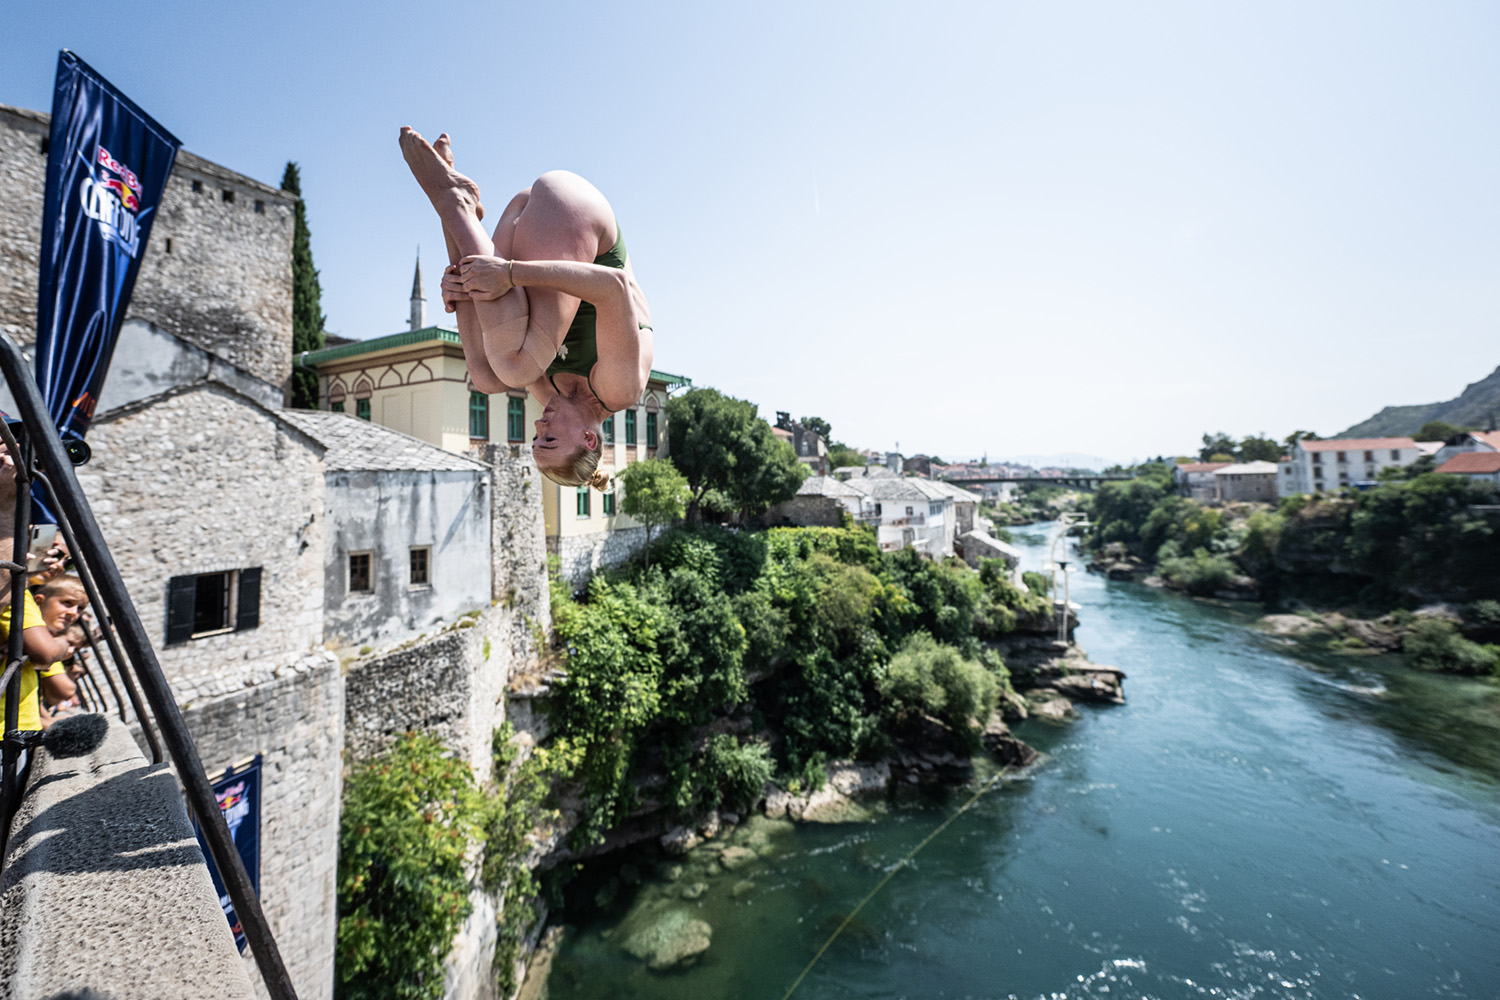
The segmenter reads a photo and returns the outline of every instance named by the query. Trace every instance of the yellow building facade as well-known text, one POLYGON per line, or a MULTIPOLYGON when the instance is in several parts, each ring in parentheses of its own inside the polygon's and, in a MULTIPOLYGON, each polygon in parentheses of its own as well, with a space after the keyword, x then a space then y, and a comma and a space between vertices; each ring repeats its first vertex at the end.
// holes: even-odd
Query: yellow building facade
MULTIPOLYGON (((517 455, 529 442, 542 407, 522 389, 487 395, 475 391, 468 377, 458 332, 433 325, 369 340, 336 345, 299 356, 296 363, 316 369, 319 377, 319 409, 348 413, 460 454, 491 444, 509 445, 517 455)), ((579 582, 598 567, 622 561, 643 545, 645 528, 619 511, 620 493, 613 481, 609 492, 562 486, 540 476, 548 552, 559 557, 563 578, 579 582)), ((654 370, 637 405, 613 415, 604 425, 600 467, 613 476, 633 461, 667 455, 666 402, 671 391, 692 385, 686 377, 654 370)))

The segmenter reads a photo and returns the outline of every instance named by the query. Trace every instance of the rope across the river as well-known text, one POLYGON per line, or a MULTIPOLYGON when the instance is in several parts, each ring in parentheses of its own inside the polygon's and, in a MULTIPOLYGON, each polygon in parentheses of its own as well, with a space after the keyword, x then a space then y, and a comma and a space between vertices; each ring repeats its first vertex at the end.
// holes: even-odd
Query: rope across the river
POLYGON ((923 849, 956 819, 973 806, 975 802, 998 782, 1005 772, 1000 771, 981 785, 965 803, 956 810, 914 847, 896 864, 884 876, 843 920, 810 960, 783 996, 781 1000, 788 1000, 832 944, 871 899, 902 869, 923 849))

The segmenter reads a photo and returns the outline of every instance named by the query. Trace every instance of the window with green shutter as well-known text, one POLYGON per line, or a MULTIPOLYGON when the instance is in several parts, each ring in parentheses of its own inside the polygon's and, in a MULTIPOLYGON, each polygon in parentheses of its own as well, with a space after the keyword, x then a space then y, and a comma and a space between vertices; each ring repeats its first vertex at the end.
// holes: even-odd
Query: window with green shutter
POLYGON ((616 512, 616 495, 614 490, 611 490, 603 494, 602 509, 603 514, 607 516, 613 516, 616 512))
POLYGON ((514 442, 523 441, 525 436, 525 400, 521 397, 509 397, 507 409, 507 436, 509 441, 514 442))
POLYGON ((604 444, 614 444, 614 416, 612 415, 603 421, 601 427, 604 444))
POLYGON ((585 486, 581 486, 577 488, 577 515, 582 518, 590 517, 590 504, 589 487, 585 486))
POLYGON ((627 446, 633 446, 637 444, 636 412, 634 409, 625 410, 625 442, 627 446))
POLYGON ((646 444, 648 448, 656 448, 658 444, 657 418, 658 416, 656 412, 647 412, 646 417, 646 444))
POLYGON ((333 412, 341 413, 345 412, 344 402, 341 400, 330 403, 330 411, 333 412))
POLYGON ((471 439, 488 440, 488 396, 476 391, 471 391, 469 401, 469 435, 471 439))
POLYGON ((371 420, 371 400, 367 397, 356 400, 356 410, 355 415, 360 419, 367 421, 371 420))

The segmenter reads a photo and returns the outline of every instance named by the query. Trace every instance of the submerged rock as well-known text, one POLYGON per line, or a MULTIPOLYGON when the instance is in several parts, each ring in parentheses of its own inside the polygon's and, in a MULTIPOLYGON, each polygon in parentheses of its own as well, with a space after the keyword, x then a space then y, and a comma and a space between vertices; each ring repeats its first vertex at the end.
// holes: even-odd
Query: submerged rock
POLYGON ((653 970, 661 971, 692 962, 710 947, 713 927, 679 906, 654 901, 633 909, 622 922, 619 937, 626 952, 643 961, 653 970))
POLYGON ((660 837, 660 842, 663 848, 669 855, 679 856, 687 853, 702 842, 702 838, 695 832, 684 826, 677 826, 660 837))
POLYGON ((745 846, 732 846, 725 848, 720 854, 719 860, 726 871, 734 871, 757 858, 756 852, 745 846))
POLYGON ((1077 713, 1072 704, 1066 697, 1048 690, 1039 690, 1029 700, 1032 716, 1047 722, 1058 723, 1068 722, 1077 718, 1077 713))

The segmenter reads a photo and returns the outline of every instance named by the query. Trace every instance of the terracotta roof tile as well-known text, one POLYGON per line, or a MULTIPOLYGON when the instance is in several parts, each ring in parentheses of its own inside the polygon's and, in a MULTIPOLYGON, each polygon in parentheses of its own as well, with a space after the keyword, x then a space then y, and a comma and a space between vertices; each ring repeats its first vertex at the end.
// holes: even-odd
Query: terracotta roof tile
POLYGON ((1458 454, 1435 470, 1441 473, 1466 474, 1489 474, 1500 473, 1500 451, 1495 452, 1471 452, 1458 454))
POLYGON ((1300 440, 1297 444, 1307 451, 1342 451, 1415 448, 1417 443, 1410 437, 1385 437, 1387 438, 1355 439, 1300 440))

